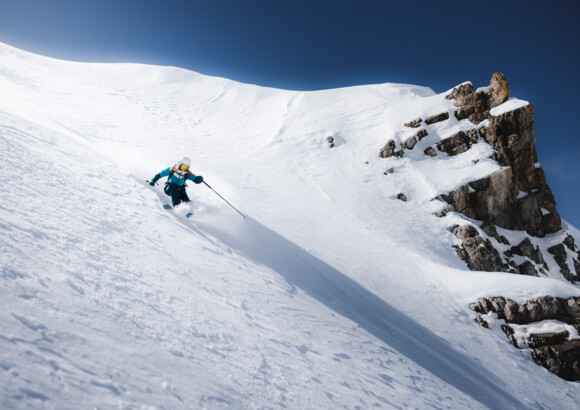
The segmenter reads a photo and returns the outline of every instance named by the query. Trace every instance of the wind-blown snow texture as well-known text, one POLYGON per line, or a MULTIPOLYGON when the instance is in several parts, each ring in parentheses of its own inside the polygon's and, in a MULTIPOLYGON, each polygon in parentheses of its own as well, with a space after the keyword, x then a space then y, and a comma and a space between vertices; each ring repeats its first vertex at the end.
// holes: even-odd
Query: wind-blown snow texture
MULTIPOLYGON (((297 92, 263 88, 205 76, 177 68, 124 64, 80 64, 35 56, 0 44, 0 408, 284 408, 412 408, 574 408, 580 395, 580 385, 563 381, 534 363, 527 352, 515 350, 504 336, 476 325, 468 304, 483 296, 501 295, 522 301, 547 294, 566 297, 580 294, 579 288, 555 279, 469 271, 452 250, 455 239, 445 229, 457 215, 442 219, 431 216, 440 204, 429 200, 469 180, 479 178, 499 169, 488 157, 492 148, 482 142, 458 157, 422 155, 424 147, 469 125, 458 121, 430 126, 429 135, 402 159, 378 159, 378 150, 393 134, 401 141, 408 137, 402 123, 453 109, 452 102, 426 88, 393 83, 314 92, 297 92), (201 174, 214 189, 251 216, 245 221, 205 186, 189 184, 192 203, 167 212, 161 205, 169 201, 159 186, 152 188, 143 182, 184 155, 193 158, 192 172, 201 174), (333 135, 337 146, 329 150, 324 138, 333 135), (395 199, 403 191, 409 202, 395 199)), ((578 230, 568 227, 579 241, 578 230)))

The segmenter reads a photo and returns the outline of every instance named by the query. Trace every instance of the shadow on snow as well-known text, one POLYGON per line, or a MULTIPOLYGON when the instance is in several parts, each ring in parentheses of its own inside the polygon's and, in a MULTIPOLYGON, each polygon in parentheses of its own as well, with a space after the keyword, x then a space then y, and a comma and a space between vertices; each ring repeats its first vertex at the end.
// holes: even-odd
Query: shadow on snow
POLYGON ((286 281, 302 290, 337 313, 349 319, 429 372, 486 406, 493 408, 523 408, 528 407, 492 381, 496 378, 484 369, 476 362, 452 348, 446 341, 414 321, 356 282, 321 260, 307 252, 292 242, 252 219, 247 219, 238 229, 223 229, 217 223, 198 221, 194 224, 204 232, 214 237, 227 246, 238 251, 257 263, 267 266, 284 277, 286 281))

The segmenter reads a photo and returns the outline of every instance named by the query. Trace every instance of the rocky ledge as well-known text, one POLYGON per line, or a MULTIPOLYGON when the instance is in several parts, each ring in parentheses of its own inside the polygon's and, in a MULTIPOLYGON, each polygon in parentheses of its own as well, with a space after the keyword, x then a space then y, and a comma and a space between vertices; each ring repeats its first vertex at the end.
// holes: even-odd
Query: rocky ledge
POLYGON ((481 298, 475 303, 471 304, 470 308, 478 314, 476 321, 481 325, 488 328, 488 321, 497 319, 503 322, 501 328, 513 345, 520 349, 530 349, 533 360, 565 380, 574 381, 580 381, 580 340, 578 336, 580 332, 580 297, 574 297, 567 299, 545 296, 527 302, 521 305, 511 300, 501 297, 481 298), (547 333, 543 332, 537 324, 547 320, 560 322, 562 324, 551 322, 552 328, 557 330, 547 333))

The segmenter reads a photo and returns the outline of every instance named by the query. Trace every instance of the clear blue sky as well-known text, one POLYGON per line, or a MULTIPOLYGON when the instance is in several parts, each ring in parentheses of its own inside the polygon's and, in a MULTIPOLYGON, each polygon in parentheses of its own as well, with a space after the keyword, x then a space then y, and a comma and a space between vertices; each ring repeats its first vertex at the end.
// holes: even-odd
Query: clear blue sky
POLYGON ((476 87, 488 85, 493 72, 500 71, 508 78, 513 96, 533 102, 536 113, 536 133, 538 154, 558 203, 558 210, 565 219, 580 228, 580 124, 575 121, 580 115, 580 0, 524 1, 414 0, 96 0, 0 0, 0 41, 31 52, 74 61, 133 62, 178 66, 206 74, 271 87, 299 90, 313 90, 374 83, 394 82, 425 85, 441 93, 464 81, 471 81, 476 87))

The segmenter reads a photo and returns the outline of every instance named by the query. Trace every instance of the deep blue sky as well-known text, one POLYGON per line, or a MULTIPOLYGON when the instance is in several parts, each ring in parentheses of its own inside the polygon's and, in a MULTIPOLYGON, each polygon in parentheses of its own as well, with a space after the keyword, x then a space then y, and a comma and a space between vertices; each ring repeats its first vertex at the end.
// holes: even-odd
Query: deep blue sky
POLYGON ((536 113, 536 133, 538 154, 558 203, 558 210, 565 219, 580 228, 580 124, 576 121, 580 114, 580 0, 535 1, 399 0, 61 0, 0 0, 0 41, 31 52, 69 60, 104 62, 134 62, 178 66, 206 74, 271 87, 299 90, 313 90, 385 82, 419 84, 443 92, 464 81, 471 81, 476 87, 488 85, 493 72, 500 71, 508 78, 513 96, 534 103, 536 113))

